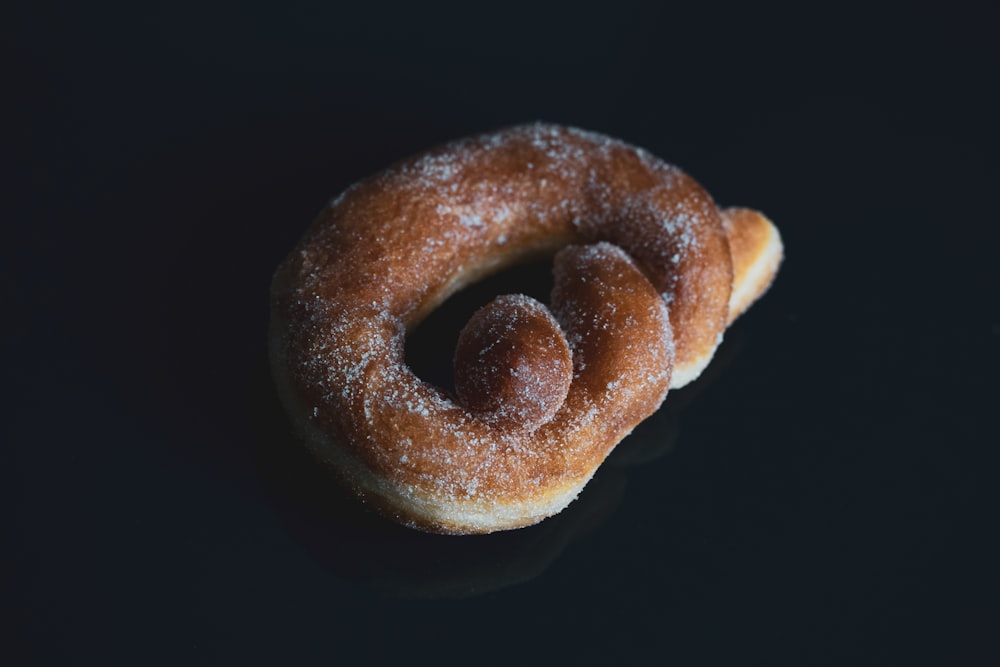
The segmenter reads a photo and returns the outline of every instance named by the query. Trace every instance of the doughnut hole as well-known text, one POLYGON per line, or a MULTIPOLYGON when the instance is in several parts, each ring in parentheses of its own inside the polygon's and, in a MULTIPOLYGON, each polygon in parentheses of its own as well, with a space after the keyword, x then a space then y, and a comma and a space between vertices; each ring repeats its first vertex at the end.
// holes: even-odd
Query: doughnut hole
POLYGON ((548 309, 538 301, 523 295, 504 295, 497 298, 473 314, 459 335, 454 358, 456 392, 461 403, 467 408, 497 426, 532 431, 553 418, 566 399, 573 376, 572 354, 560 326, 548 309))

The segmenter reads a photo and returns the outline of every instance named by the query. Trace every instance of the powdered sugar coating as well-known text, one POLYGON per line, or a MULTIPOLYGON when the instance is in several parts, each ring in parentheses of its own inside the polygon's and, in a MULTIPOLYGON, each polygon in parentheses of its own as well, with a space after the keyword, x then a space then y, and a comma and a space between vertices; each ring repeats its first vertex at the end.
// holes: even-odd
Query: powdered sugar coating
POLYGON ((272 304, 281 322, 282 369, 312 428, 328 435, 338 461, 348 460, 359 491, 379 497, 415 523, 434 530, 478 532, 534 522, 571 500, 614 445, 660 404, 670 384, 671 365, 697 364, 711 354, 726 318, 732 272, 719 215, 710 197, 688 176, 639 149, 601 135, 545 124, 533 124, 458 141, 391 167, 345 191, 320 216, 276 275, 272 304), (565 250, 557 256, 553 309, 572 352, 573 376, 564 401, 554 409, 545 391, 531 397, 524 382, 512 407, 524 412, 527 403, 543 395, 544 418, 526 432, 508 420, 487 417, 416 377, 403 361, 405 333, 446 297, 478 277, 526 256, 553 251, 570 243, 594 244, 565 250))

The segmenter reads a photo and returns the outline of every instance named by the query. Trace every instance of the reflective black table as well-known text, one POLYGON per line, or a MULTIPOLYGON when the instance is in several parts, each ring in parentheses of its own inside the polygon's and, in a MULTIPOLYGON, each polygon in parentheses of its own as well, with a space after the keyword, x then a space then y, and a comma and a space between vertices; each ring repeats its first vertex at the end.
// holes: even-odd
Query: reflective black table
MULTIPOLYGON (((563 12, 508 7, 448 14, 427 9, 315 6, 66 7, 54 12, 22 3, 8 24, 12 145, 3 276, 6 386, 2 465, 7 510, 2 591, 4 664, 227 665, 395 664, 404 661, 591 664, 987 665, 1000 660, 996 531, 998 304, 996 103, 990 92, 999 61, 991 12, 840 15, 773 21, 743 7, 723 12, 632 6, 563 12), (348 184, 397 159, 449 139, 539 118, 619 136, 685 168, 722 203, 759 207, 781 228, 788 257, 772 290, 731 329, 705 377, 669 395, 662 409, 619 446, 578 500, 560 515, 523 531, 463 538, 424 535, 387 523, 338 490, 302 450, 276 400, 266 363, 267 289, 272 271, 319 209, 348 184)), ((452 343, 468 313, 502 290, 546 294, 549 267, 530 264, 457 296, 411 337, 409 350, 424 377, 447 384, 452 343)))

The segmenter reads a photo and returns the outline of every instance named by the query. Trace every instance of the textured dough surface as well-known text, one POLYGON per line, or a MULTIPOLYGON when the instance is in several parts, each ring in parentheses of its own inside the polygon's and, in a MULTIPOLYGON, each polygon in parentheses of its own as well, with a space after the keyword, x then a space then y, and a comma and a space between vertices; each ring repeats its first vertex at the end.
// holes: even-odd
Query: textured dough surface
POLYGON ((661 404, 669 388, 693 379, 710 360, 726 325, 768 287, 782 255, 779 236, 764 216, 740 208, 722 212, 693 179, 642 150, 594 133, 537 123, 458 141, 402 162, 351 187, 331 203, 276 272, 272 287, 271 360, 281 399, 310 447, 354 490, 399 522, 435 532, 480 533, 528 525, 556 513, 573 500, 616 444, 661 404), (549 309, 524 297, 502 297, 477 325, 455 359, 467 394, 464 402, 417 378, 404 362, 405 333, 456 290, 498 269, 529 257, 554 253, 555 284, 549 309), (476 385, 504 359, 546 364, 545 348, 554 350, 549 365, 492 389, 476 385), (491 363, 470 371, 458 357, 475 358, 481 354, 491 363), (506 396, 510 415, 519 410, 523 418, 508 418, 495 396, 506 396))

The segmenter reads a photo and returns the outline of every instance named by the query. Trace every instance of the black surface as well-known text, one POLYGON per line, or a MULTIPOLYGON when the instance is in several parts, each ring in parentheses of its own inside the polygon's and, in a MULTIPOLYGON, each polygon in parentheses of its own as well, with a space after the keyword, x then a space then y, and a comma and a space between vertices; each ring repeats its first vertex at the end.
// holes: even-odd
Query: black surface
MULTIPOLYGON (((20 3, 3 23, 9 142, 3 263, 5 400, 2 465, 6 509, 2 602, 5 664, 195 665, 415 663, 435 654, 443 662, 590 664, 988 665, 1000 662, 996 522, 996 379, 1000 333, 997 259, 997 14, 985 5, 893 12, 802 9, 766 17, 756 9, 694 10, 614 3, 614 10, 545 10, 538 6, 441 10, 293 4, 280 8, 165 3, 56 9, 20 3), (493 536, 451 539, 414 533, 376 520, 335 491, 299 449, 275 400, 264 359, 270 273, 319 209, 348 184, 401 157, 451 138, 537 118, 623 137, 686 169, 722 203, 759 207, 781 227, 788 256, 773 290, 733 327, 705 378, 669 396, 665 407, 622 444, 574 506, 534 528, 493 536)), ((462 297, 410 342, 446 359, 463 315, 493 294, 462 297)), ((538 286, 538 273, 504 275, 489 287, 538 286)))

